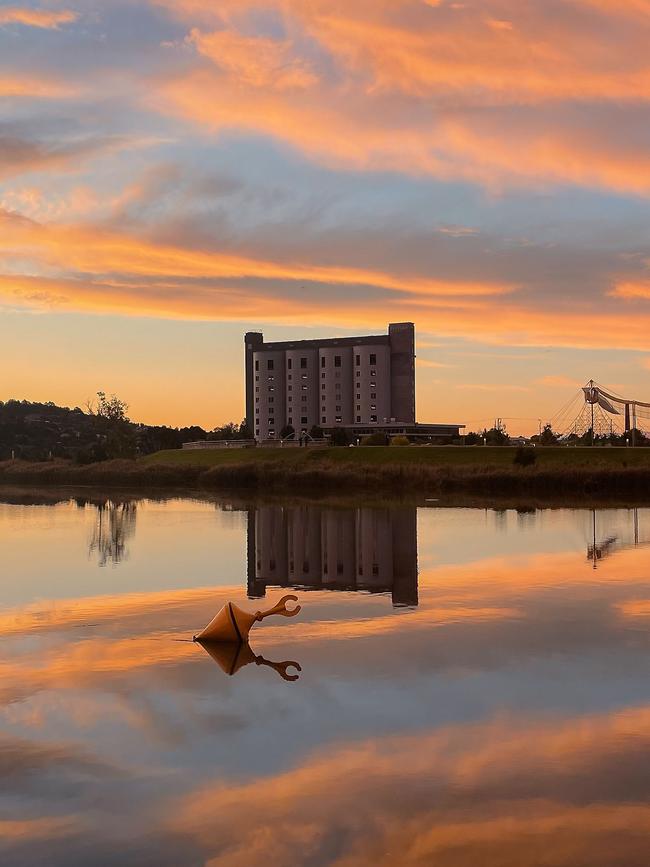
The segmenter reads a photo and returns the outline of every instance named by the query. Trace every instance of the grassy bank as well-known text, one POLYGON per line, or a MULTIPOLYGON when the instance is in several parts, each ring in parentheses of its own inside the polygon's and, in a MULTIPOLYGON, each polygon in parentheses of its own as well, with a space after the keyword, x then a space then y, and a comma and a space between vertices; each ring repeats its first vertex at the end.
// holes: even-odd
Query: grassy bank
POLYGON ((521 467, 514 463, 515 449, 478 447, 452 448, 369 447, 349 449, 268 449, 161 452, 136 461, 113 461, 81 466, 61 461, 42 463, 0 462, 0 484, 42 485, 75 485, 186 488, 210 490, 307 493, 330 492, 376 492, 431 495, 444 494, 556 497, 596 496, 611 499, 633 497, 637 500, 650 500, 650 449, 588 449, 536 448, 535 466, 521 467))

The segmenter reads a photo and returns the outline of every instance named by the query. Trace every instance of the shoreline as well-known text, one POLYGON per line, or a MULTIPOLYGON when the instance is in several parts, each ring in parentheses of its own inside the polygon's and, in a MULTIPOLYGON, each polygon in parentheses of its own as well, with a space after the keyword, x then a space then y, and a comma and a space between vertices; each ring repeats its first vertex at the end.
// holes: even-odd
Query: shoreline
POLYGON ((397 498, 453 497, 483 499, 491 497, 551 501, 596 499, 624 503, 633 498, 637 502, 650 502, 650 449, 630 467, 619 455, 602 462, 595 457, 575 461, 554 455, 529 467, 519 467, 499 454, 500 464, 490 455, 475 453, 471 461, 447 454, 430 456, 386 449, 387 455, 365 449, 336 455, 311 452, 290 455, 273 450, 265 454, 211 452, 211 459, 193 460, 187 452, 163 453, 139 460, 115 460, 80 466, 57 460, 40 463, 17 461, 0 462, 0 486, 21 488, 82 487, 122 488, 131 490, 158 489, 248 495, 293 495, 297 497, 382 495, 397 498))

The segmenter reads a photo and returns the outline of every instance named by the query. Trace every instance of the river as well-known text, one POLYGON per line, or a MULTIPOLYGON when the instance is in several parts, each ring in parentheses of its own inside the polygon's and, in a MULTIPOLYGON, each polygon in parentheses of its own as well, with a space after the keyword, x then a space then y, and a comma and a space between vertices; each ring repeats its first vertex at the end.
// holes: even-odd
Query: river
POLYGON ((98 865, 249 867, 474 866, 489 867, 646 867, 650 844, 650 509, 503 510, 402 504, 233 503, 207 497, 123 497, 107 493, 36 493, 0 490, 0 775, 0 856, 11 867, 98 865), (286 593, 295 593, 302 608, 295 618, 271 617, 252 628, 250 646, 207 649, 190 640, 229 600, 250 611, 269 607, 286 593))

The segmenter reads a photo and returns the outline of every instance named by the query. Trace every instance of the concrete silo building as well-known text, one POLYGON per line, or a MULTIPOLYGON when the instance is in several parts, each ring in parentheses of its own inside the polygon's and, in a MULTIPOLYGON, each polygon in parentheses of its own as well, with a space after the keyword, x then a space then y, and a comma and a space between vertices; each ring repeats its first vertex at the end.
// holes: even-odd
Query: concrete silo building
POLYGON ((342 427, 355 436, 381 430, 390 434, 405 433, 416 436, 459 436, 459 425, 416 425, 415 388, 415 332, 414 323, 390 323, 387 334, 381 335, 278 342, 265 342, 261 332, 249 332, 245 336, 246 394, 246 421, 257 442, 279 439, 283 428, 292 427, 297 435, 308 432, 315 426, 329 432, 342 427))

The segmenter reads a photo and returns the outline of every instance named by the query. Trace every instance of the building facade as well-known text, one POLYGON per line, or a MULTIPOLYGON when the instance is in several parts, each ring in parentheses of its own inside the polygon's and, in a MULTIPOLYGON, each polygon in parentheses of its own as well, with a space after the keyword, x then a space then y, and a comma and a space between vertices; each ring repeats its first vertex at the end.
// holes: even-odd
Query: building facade
POLYGON ((261 332, 249 332, 245 336, 246 392, 246 421, 256 440, 279 439, 283 429, 291 427, 298 433, 307 433, 315 426, 325 429, 367 427, 395 424, 415 425, 415 329, 413 323, 392 323, 385 335, 265 343, 261 332))

